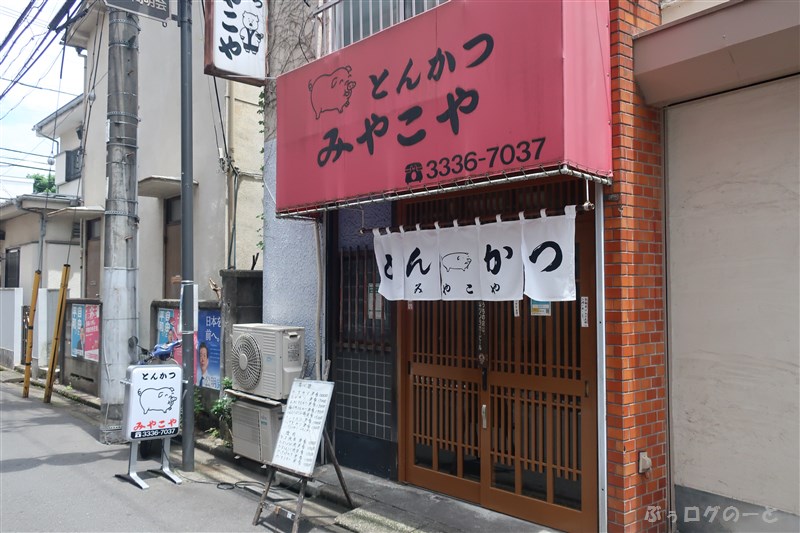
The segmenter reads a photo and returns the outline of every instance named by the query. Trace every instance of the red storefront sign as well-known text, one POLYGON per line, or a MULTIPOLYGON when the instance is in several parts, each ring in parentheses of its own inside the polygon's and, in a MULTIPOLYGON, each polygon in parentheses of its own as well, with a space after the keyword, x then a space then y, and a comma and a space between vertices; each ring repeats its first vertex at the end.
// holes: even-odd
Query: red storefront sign
POLYGON ((604 177, 611 174, 610 69, 608 2, 599 1, 451 1, 277 78, 277 211, 289 212, 480 179, 564 164, 604 177))

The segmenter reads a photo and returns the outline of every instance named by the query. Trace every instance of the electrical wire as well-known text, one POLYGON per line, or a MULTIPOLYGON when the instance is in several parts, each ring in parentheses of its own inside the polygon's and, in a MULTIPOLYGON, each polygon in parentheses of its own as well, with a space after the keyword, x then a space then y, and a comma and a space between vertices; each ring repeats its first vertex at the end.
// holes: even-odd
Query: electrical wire
POLYGON ((41 49, 47 38, 41 40, 33 52, 24 63, 22 68, 17 75, 13 77, 13 80, 0 95, 0 102, 8 93, 38 61, 41 57, 50 47, 59 33, 87 14, 91 6, 75 14, 68 16, 67 10, 73 4, 75 0, 68 0, 61 9, 48 27, 52 30, 52 36, 43 49, 41 49), (67 15, 67 20, 60 25, 54 28, 52 27, 67 15))
POLYGON ((17 153, 46 158, 49 157, 47 154, 41 154, 30 152, 13 149, 4 147, 0 147, 0 150, 3 150, 17 153))
MULTIPOLYGON (((26 87, 34 89, 47 91, 54 92, 60 92, 63 94, 74 97, 78 95, 77 94, 64 91, 60 91, 51 88, 28 84, 21 82, 17 82, 17 84, 26 87)), ((7 81, 11 82, 14 81, 8 78, 0 77, 0 81, 7 81)), ((41 81, 41 77, 39 81, 41 81)))
POLYGON ((48 167, 47 169, 43 168, 30 166, 18 164, 13 164, 0 162, 0 166, 10 167, 17 168, 23 168, 40 171, 43 172, 51 172, 51 171, 48 167))
POLYGON ((42 46, 45 43, 46 39, 44 39, 40 42, 17 75, 13 77, 13 80, 0 95, 0 100, 1 102, 10 91, 36 63, 55 40, 59 33, 53 32, 52 36, 43 49, 42 46))
MULTIPOLYGON (((0 120, 2 120, 23 103, 28 96, 32 93, 33 89, 45 89, 35 85, 25 84, 17 80, 16 84, 24 86, 31 87, 31 90, 24 94, 17 103, 12 106, 6 113, 0 116, 0 120)), ((36 83, 40 83, 52 70, 60 56, 56 55, 50 65, 42 76, 40 76, 36 83)), ((59 80, 59 87, 57 90, 51 89, 46 89, 57 93, 59 98, 61 94, 69 94, 60 90, 61 86, 61 77, 59 80)), ((63 70, 63 65, 64 57, 62 53, 62 72, 63 70)), ((5 80, 8 81, 15 82, 12 80, 5 80)), ((65 49, 67 45, 63 45, 65 49)))
POLYGON ((16 31, 30 12, 34 5, 36 0, 30 0, 30 1, 20 14, 16 21, 15 21, 6 37, 0 45, 0 52, 5 48, 12 36, 16 31))
MULTIPOLYGON (((6 55, 0 58, 0 66, 5 60, 5 59, 12 56, 11 51, 14 47, 21 35, 23 35, 39 16, 49 1, 50 0, 45 0, 37 10, 26 26, 18 33, 11 45, 6 55)), ((19 55, 17 53, 17 58, 19 55)))

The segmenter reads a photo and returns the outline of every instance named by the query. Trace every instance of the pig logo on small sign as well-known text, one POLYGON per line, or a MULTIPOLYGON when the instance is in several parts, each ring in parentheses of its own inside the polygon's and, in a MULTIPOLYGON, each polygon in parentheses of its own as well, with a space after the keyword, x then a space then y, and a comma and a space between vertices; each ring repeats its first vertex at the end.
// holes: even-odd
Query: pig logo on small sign
POLYGON ((321 114, 326 111, 331 111, 335 110, 341 113, 349 106, 352 92, 357 83, 351 79, 351 66, 347 65, 336 69, 331 73, 318 76, 315 80, 309 81, 308 88, 310 93, 311 105, 317 119, 319 119, 321 114))
POLYGON ((144 414, 146 414, 150 411, 161 411, 165 413, 170 411, 177 398, 174 394, 174 388, 170 387, 164 387, 160 388, 150 388, 138 390, 139 402, 144 414))

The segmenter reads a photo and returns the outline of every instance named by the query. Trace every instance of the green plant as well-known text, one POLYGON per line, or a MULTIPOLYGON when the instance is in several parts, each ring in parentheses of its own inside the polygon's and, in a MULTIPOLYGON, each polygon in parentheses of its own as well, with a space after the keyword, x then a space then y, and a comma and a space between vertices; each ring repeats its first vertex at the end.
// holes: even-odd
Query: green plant
POLYGON ((54 175, 49 173, 46 177, 45 175, 38 173, 27 175, 28 179, 33 179, 34 181, 33 191, 36 193, 48 192, 53 193, 57 192, 54 175))
POLYGON ((234 397, 225 393, 224 391, 232 388, 232 380, 226 376, 222 381, 222 394, 213 404, 210 412, 220 420, 220 427, 217 435, 221 435, 226 442, 230 442, 230 431, 232 427, 232 421, 231 406, 236 401, 234 397))
POLYGON ((203 413, 206 413, 202 400, 202 395, 201 391, 199 387, 194 387, 194 393, 193 400, 195 421, 199 420, 203 413))

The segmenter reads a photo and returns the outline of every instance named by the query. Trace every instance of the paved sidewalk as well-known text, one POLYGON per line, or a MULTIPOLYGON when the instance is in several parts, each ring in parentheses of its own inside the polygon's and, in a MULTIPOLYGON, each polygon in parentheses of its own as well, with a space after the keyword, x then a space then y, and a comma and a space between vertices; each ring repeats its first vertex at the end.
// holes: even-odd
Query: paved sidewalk
MULTIPOLYGON (((369 475, 347 468, 341 469, 356 509, 349 509, 334 469, 332 465, 321 465, 315 471, 314 480, 308 484, 302 515, 304 519, 302 531, 349 531, 369 533, 398 532, 439 532, 443 533, 492 532, 552 532, 552 530, 436 493, 369 475)), ((195 472, 188 473, 172 467, 178 474, 189 482, 195 479, 209 479, 221 482, 235 483, 260 496, 266 472, 257 464, 247 459, 237 459, 230 448, 226 447, 221 440, 199 432, 195 438, 195 472)), ((294 511, 294 495, 299 487, 297 478, 278 474, 276 478, 277 487, 270 491, 270 500, 294 511)), ((95 417, 99 423, 99 398, 56 384, 53 393, 86 406, 86 416, 95 417)), ((285 519, 275 518, 269 507, 264 510, 262 524, 272 531, 280 531, 292 525, 285 519)), ((16 370, 12 371, 0 368, 0 382, 21 384, 24 375, 16 370)), ((172 465, 180 465, 181 442, 175 442, 171 448, 172 465)), ((43 381, 35 381, 31 387, 31 395, 42 395, 43 381)))

